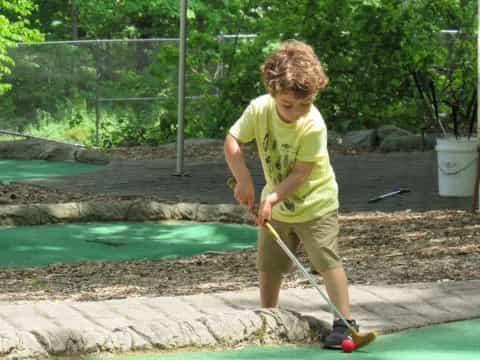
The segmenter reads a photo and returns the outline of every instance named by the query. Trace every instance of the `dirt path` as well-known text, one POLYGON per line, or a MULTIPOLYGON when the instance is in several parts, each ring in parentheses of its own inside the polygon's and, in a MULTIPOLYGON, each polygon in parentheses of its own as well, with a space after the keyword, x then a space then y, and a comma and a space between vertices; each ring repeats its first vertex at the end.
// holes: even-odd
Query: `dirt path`
MULTIPOLYGON (((124 198, 143 197, 169 202, 234 203, 229 189, 225 185, 225 181, 229 174, 228 168, 217 151, 217 158, 209 160, 185 159, 185 170, 187 176, 175 176, 175 159, 117 159, 113 161, 101 171, 77 175, 72 177, 58 177, 28 181, 28 184, 41 186, 44 195, 47 190, 52 192, 52 202, 68 202, 68 196, 57 195, 69 193, 78 200, 101 196, 120 197, 124 198)), ((406 210, 421 211, 447 209, 471 209, 472 198, 439 197, 438 192, 436 154, 432 152, 417 152, 415 153, 390 153, 386 154, 370 153, 355 155, 332 154, 332 163, 336 173, 340 191, 341 212, 362 211, 397 211, 406 210), (392 191, 400 187, 408 188, 411 192, 372 204, 367 203, 370 198, 392 191)), ((261 168, 257 160, 252 159, 248 162, 257 186, 258 195, 263 183, 261 168)), ((17 193, 15 202, 31 203, 36 201, 35 196, 28 198, 17 193)), ((44 196, 42 202, 49 201, 48 196, 44 196)))

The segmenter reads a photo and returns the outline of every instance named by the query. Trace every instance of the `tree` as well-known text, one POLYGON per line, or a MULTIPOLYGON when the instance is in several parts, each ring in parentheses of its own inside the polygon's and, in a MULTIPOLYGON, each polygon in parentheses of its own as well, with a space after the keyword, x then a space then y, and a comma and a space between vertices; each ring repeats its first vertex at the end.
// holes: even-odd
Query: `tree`
POLYGON ((263 2, 264 15, 261 20, 262 38, 272 40, 284 40, 288 38, 300 38, 313 45, 327 69, 327 73, 331 80, 330 84, 318 99, 322 112, 339 131, 357 128, 372 128, 388 122, 415 131, 422 126, 421 106, 411 73, 417 71, 429 72, 436 67, 449 67, 449 72, 432 74, 438 86, 445 88, 454 107, 461 103, 465 105, 455 113, 460 117, 466 118, 473 113, 472 94, 477 75, 475 71, 475 55, 476 4, 470 0, 453 1, 449 0, 418 0, 414 1, 380 0, 285 0, 281 2, 263 2), (451 52, 437 40, 441 29, 460 29, 451 52))
MULTIPOLYGON (((413 43, 406 47, 412 55, 418 72, 412 72, 416 81, 419 94, 425 106, 426 115, 433 121, 442 125, 442 130, 457 136, 472 136, 475 129, 477 101, 477 85, 476 36, 477 24, 476 3, 469 0, 453 1, 439 0, 431 3, 427 0, 420 2, 420 6, 411 15, 429 11, 430 15, 435 15, 435 21, 431 22, 432 30, 428 39, 424 40, 421 48, 413 43), (450 32, 440 33, 441 28, 450 32), (422 84, 426 91, 422 92, 422 84)), ((412 31, 418 32, 418 25, 411 21, 412 31)))
POLYGON ((40 40, 41 36, 39 31, 31 28, 31 25, 28 19, 34 10, 34 6, 30 0, 0 0, 0 95, 4 93, 10 89, 12 85, 2 82, 3 77, 11 72, 11 68, 14 64, 13 60, 8 55, 7 48, 15 47, 17 42, 40 40))
MULTIPOLYGON (((317 99, 317 104, 333 129, 343 131, 361 128, 373 128, 383 124, 392 124, 415 131, 424 125, 422 102, 416 87, 414 73, 422 72, 434 78, 440 96, 449 98, 440 100, 439 111, 470 126, 475 104, 471 101, 476 78, 474 31, 476 27, 474 2, 470 0, 422 0, 408 1, 386 0, 289 0, 278 1, 255 0, 189 0, 188 21, 187 96, 197 98, 187 102, 185 131, 187 136, 221 137, 251 99, 265 91, 260 81, 260 65, 274 45, 289 38, 301 39, 312 45, 326 68, 331 83, 317 99), (460 32, 449 50, 437 42, 440 29, 458 28, 460 32), (217 38, 220 34, 256 33, 256 39, 217 38)), ((155 129, 151 137, 163 142, 174 139, 176 131, 178 42, 115 42, 114 44, 63 46, 35 50, 34 57, 19 56, 15 78, 23 86, 22 95, 11 101, 12 109, 27 109, 22 99, 32 103, 31 109, 41 109, 63 122, 66 116, 53 113, 62 108, 71 109, 72 97, 87 99, 85 107, 89 111, 95 94, 92 78, 100 80, 102 97, 116 97, 123 95, 146 97, 163 97, 166 101, 151 103, 152 111, 147 113, 145 106, 138 110, 132 103, 115 104, 106 115, 112 115, 112 128, 120 129, 119 139, 126 133, 135 134, 137 128, 155 129), (40 73, 47 75, 48 92, 37 79, 40 73), (122 126, 116 126, 117 117, 122 119, 122 126), (45 100, 49 93, 56 101, 45 100), (33 68, 37 78, 28 75, 33 68), (79 85, 72 81, 72 77, 80 79, 79 85), (40 102, 31 102, 35 94, 40 102)), ((14 4, 36 3, 34 15, 40 30, 49 40, 100 39, 178 37, 179 0, 15 0, 14 4)))
POLYGON ((51 40, 55 41, 60 40, 74 40, 78 38, 79 34, 77 26, 78 15, 77 2, 80 0, 31 0, 35 5, 36 10, 32 15, 33 20, 38 24, 39 29, 45 36, 46 40, 51 40))

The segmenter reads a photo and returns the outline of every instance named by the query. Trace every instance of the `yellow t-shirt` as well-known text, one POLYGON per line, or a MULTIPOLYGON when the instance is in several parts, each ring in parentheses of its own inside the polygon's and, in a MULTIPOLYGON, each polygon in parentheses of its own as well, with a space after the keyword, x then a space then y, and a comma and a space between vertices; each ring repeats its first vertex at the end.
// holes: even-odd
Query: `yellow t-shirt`
POLYGON ((338 209, 338 187, 327 149, 327 130, 324 120, 318 110, 313 104, 308 114, 300 118, 294 123, 285 123, 278 115, 274 99, 269 95, 263 95, 253 100, 246 109, 242 115, 230 129, 230 133, 242 143, 246 143, 255 140, 257 144, 259 155, 262 165, 266 183, 262 193, 262 200, 273 191, 274 187, 288 176, 296 161, 311 162, 315 163, 313 170, 305 182, 299 186, 295 192, 274 207, 272 211, 273 219, 289 223, 306 222, 338 209))

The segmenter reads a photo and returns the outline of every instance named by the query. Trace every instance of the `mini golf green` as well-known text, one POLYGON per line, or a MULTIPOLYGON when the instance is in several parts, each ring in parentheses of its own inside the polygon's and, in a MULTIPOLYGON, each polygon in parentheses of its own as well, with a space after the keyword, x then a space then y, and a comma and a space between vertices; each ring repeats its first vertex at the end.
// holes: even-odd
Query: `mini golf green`
POLYGON ((56 176, 63 176, 74 175, 82 173, 96 171, 102 166, 76 162, 33 160, 0 160, 0 181, 4 181, 8 182, 13 181, 56 176))
POLYGON ((474 360, 480 359, 480 342, 478 338, 480 331, 480 319, 476 319, 432 326, 400 332, 388 335, 380 336, 375 342, 364 348, 358 350, 353 353, 344 353, 340 351, 326 350, 318 346, 287 346, 251 347, 240 350, 213 352, 198 352, 192 353, 182 352, 165 355, 121 356, 86 356, 81 359, 88 360, 224 360, 247 360, 254 359, 258 360, 289 359, 316 360, 320 359, 337 360, 353 359, 358 360, 474 360))
POLYGON ((68 263, 84 261, 108 261, 138 259, 155 259, 184 256, 189 256, 209 251, 235 250, 254 246, 256 241, 256 228, 251 226, 228 224, 196 223, 192 222, 144 223, 123 222, 121 223, 92 223, 12 227, 0 227, 0 267, 33 267, 44 266, 54 263, 68 263))

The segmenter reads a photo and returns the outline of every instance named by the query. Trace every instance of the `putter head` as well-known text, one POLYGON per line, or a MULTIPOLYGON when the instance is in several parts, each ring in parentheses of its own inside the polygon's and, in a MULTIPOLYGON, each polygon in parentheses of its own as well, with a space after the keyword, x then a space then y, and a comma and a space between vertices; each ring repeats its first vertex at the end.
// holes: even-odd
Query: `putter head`
POLYGON ((364 347, 375 340, 377 336, 376 332, 370 332, 363 334, 361 334, 355 331, 356 332, 352 332, 352 338, 355 344, 355 347, 358 348, 364 347))

